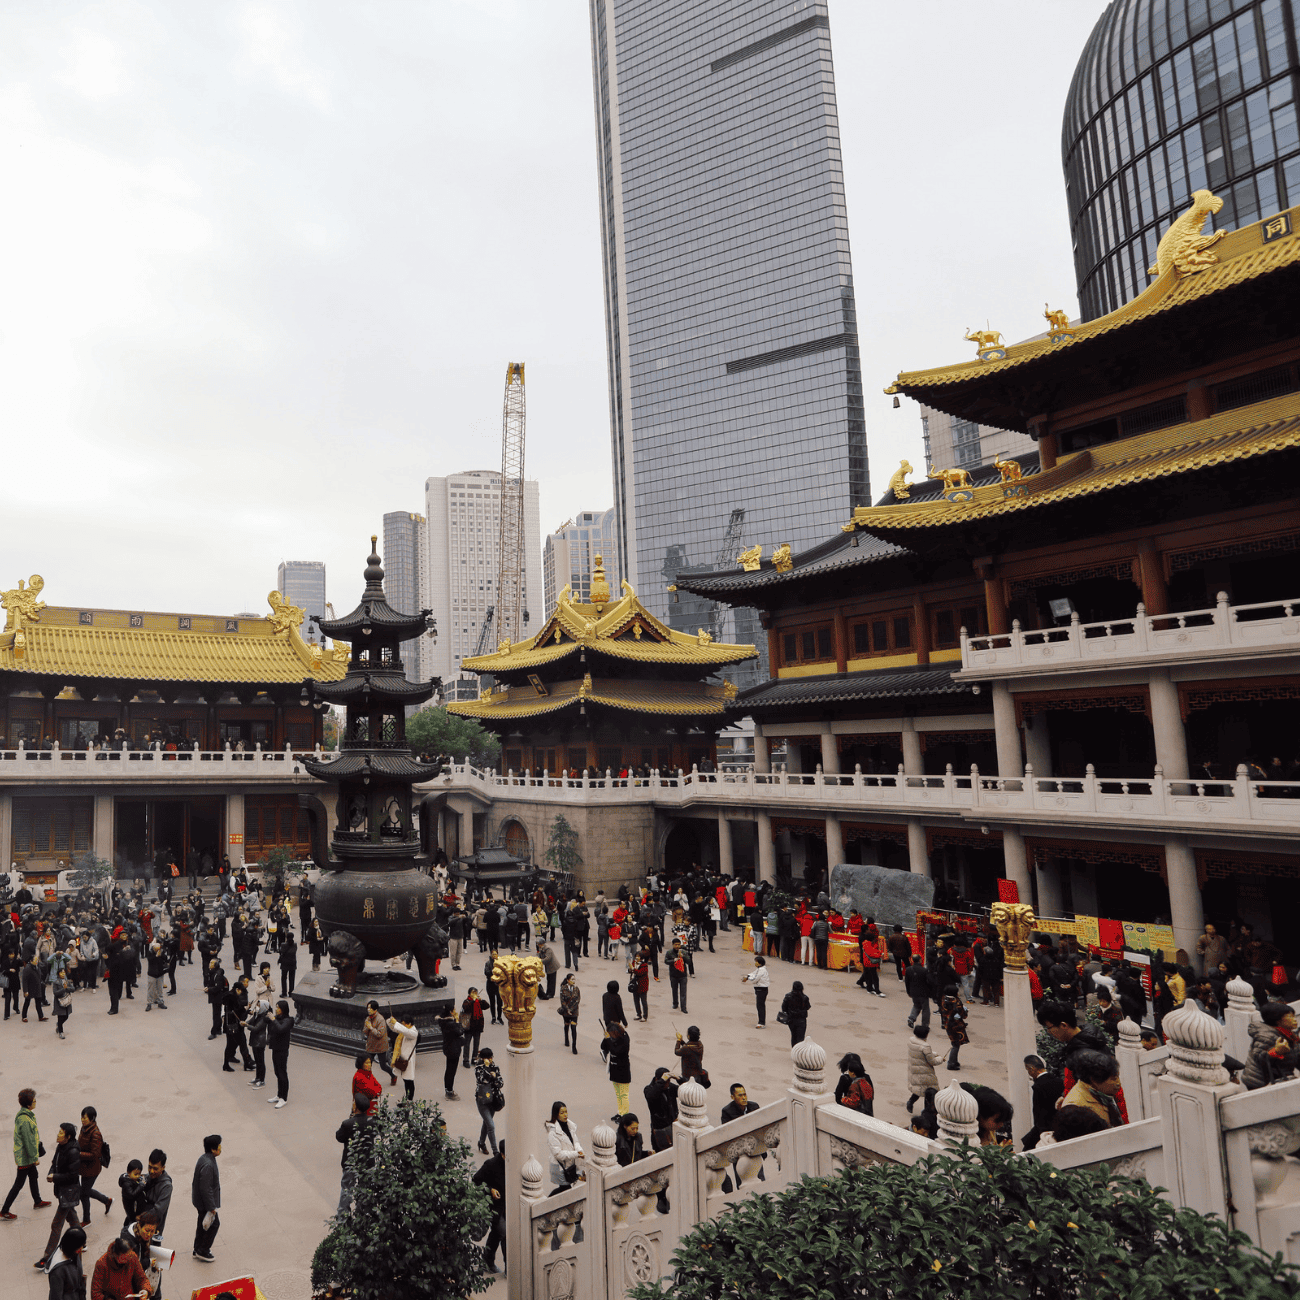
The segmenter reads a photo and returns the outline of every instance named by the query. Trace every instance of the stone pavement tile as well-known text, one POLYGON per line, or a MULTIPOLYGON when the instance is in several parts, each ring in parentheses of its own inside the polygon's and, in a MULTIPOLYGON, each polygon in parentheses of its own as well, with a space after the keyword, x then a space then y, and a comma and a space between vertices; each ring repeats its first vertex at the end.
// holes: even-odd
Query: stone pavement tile
MULTIPOLYGON (((341 1150, 333 1134, 350 1109, 351 1059, 294 1046, 289 1055, 290 1105, 279 1112, 266 1102, 275 1088, 249 1089, 247 1073, 222 1073, 223 1037, 209 1042, 210 1016, 197 965, 178 969, 178 991, 167 1011, 144 1014, 143 992, 110 1019, 106 991, 76 993, 64 1043, 54 1037, 52 1023, 0 1023, 0 1098, 7 1095, 12 1116, 20 1087, 38 1089, 37 1117, 48 1149, 61 1121, 77 1122, 82 1105, 96 1105, 114 1160, 97 1187, 115 1197, 117 1177, 132 1157, 144 1160, 155 1145, 167 1150, 175 1191, 166 1240, 179 1254, 162 1290, 167 1300, 184 1300, 197 1285, 252 1272, 271 1300, 307 1300, 310 1260, 336 1204, 341 1150), (214 1249, 218 1262, 206 1266, 191 1258, 194 1218, 188 1199, 192 1170, 206 1133, 223 1134, 221 1228, 214 1249)), ((649 1022, 631 1022, 632 1110, 646 1116, 642 1090, 659 1064, 675 1068, 674 1031, 699 1025, 714 1086, 709 1093, 708 1117, 716 1125, 731 1081, 742 1081, 760 1104, 778 1099, 792 1081, 788 1030, 774 1019, 792 979, 802 979, 812 1004, 807 1036, 825 1047, 831 1066, 846 1051, 859 1051, 874 1080, 877 1117, 906 1124, 906 1015, 911 1005, 892 975, 882 979, 883 1001, 854 988, 855 975, 768 961, 772 984, 766 1029, 757 1029, 752 992, 739 981, 753 964, 736 930, 718 935, 716 954, 698 953, 685 1014, 672 1011, 668 980, 651 984, 649 1022)), ((548 1165, 543 1123, 554 1100, 566 1100, 587 1150, 592 1128, 615 1113, 614 1094, 598 1052, 600 999, 607 980, 616 979, 629 1017, 633 1009, 623 964, 592 958, 582 961, 578 981, 583 993, 577 1057, 564 1046, 557 1001, 539 1001, 534 1024, 538 1085, 530 1152, 548 1165)), ((45 1300, 48 1285, 30 1266, 43 1247, 51 1216, 19 1198, 17 1223, 0 1223, 0 1272, 5 1300, 45 1300)), ((459 1070, 456 1102, 442 1097, 442 1054, 421 1053, 417 1062, 416 1094, 441 1106, 451 1132, 474 1146, 480 1133, 471 1072, 459 1070)), ((960 1078, 1005 1088, 1001 1011, 975 1005, 960 1078)), ((88 1273, 122 1220, 93 1203, 87 1255, 88 1273)), ((489 1026, 482 1038, 506 1069, 507 1109, 512 1105, 505 1026, 489 1026)), ((481 979, 483 957, 470 951, 455 979, 458 998, 481 979)), ((385 1083, 384 1095, 395 1102, 399 1090, 385 1083)), ((505 1135, 505 1112, 497 1116, 498 1133, 505 1135)), ((935 1019, 934 1042, 946 1048, 935 1019)), ((223 961, 233 968, 228 943, 223 961)))

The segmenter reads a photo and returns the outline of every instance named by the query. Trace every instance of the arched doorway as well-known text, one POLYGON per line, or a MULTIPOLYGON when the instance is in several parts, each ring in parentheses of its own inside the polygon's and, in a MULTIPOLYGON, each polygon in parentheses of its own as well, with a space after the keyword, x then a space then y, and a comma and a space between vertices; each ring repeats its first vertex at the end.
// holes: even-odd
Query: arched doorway
POLYGON ((701 862, 701 845, 699 831, 695 822, 690 820, 683 820, 676 823, 671 827, 664 843, 663 865, 666 872, 671 875, 677 872, 688 872, 693 862, 701 862))
POLYGON ((523 861, 531 861, 531 848, 529 836, 527 830, 518 820, 510 819, 503 824, 501 835, 503 845, 511 855, 523 861))

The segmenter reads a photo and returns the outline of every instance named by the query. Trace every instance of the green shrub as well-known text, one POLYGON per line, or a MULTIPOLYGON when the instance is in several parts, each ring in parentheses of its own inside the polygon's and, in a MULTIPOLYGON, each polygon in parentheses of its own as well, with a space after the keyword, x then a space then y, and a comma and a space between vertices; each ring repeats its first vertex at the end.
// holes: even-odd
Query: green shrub
POLYGON ((352 1141, 346 1166, 357 1174, 352 1212, 332 1221, 331 1230, 314 1252, 311 1283, 317 1292, 332 1284, 358 1300, 452 1300, 489 1289, 492 1279, 476 1241, 487 1234, 491 1217, 487 1190, 471 1183, 469 1145, 446 1135, 437 1106, 421 1101, 391 1106, 385 1101, 373 1114, 370 1142, 352 1141))
POLYGON ((1300 1295, 1300 1273, 1278 1256, 1271 1260, 1221 1220, 1174 1207, 1141 1180, 1113 1178, 1106 1171, 1064 1170, 997 1148, 965 1148, 952 1156, 930 1157, 914 1166, 878 1165, 826 1179, 807 1178, 776 1195, 754 1195, 684 1236, 673 1259, 676 1280, 634 1289, 635 1300, 719 1300, 731 1296, 767 1300, 838 1300, 851 1297, 891 1300, 1249 1300, 1279 1300, 1300 1295))

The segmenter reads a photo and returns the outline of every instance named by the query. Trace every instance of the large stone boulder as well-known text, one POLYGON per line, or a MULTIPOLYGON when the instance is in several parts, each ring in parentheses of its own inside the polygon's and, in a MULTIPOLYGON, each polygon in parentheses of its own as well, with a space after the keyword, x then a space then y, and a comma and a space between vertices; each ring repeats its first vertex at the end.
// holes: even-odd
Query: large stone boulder
POLYGON ((916 911, 932 908, 934 898, 933 880, 911 872, 868 865, 836 864, 831 868, 829 894, 834 905, 845 917, 854 907, 863 917, 872 916, 881 930, 896 924, 903 926, 905 930, 915 928, 916 911))

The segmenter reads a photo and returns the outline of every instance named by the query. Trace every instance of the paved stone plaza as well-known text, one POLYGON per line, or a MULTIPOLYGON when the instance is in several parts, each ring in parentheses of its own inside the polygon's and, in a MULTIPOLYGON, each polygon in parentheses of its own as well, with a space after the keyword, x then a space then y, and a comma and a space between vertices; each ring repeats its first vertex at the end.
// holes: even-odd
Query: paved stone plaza
MULTIPOLYGON (((337 1201, 340 1152, 333 1133, 348 1111, 352 1060, 298 1047, 289 1053, 290 1105, 281 1111, 266 1103, 275 1088, 250 1089, 246 1072, 222 1073, 224 1037, 209 1042, 210 1014, 196 965, 177 969, 178 993, 163 1011, 144 1012, 144 982, 117 1018, 107 1017, 108 991, 77 992, 64 1043, 55 1038, 52 1024, 12 1017, 1 1027, 0 1082, 7 1117, 16 1112, 19 1088, 35 1087, 42 1140, 51 1151, 60 1121, 78 1122, 82 1106, 95 1105, 114 1160, 96 1186, 110 1196, 128 1161, 162 1146, 175 1187, 165 1243, 177 1251, 176 1269, 163 1280, 166 1300, 186 1300, 196 1286, 251 1272, 270 1300, 308 1300, 310 1259, 337 1201), (190 1182, 205 1133, 223 1135, 221 1225, 211 1266, 194 1261, 190 1182)), ((763 1104, 778 1097, 791 1081, 788 1030, 774 1019, 793 978, 802 978, 812 1006, 807 1035, 824 1046, 832 1063, 847 1051, 859 1051, 875 1083, 877 1117, 905 1125, 907 1016, 910 1005, 890 966, 882 970, 882 1000, 854 987, 855 974, 793 967, 769 958, 772 981, 766 1029, 756 1030, 753 994, 739 979, 753 964, 735 929, 718 937, 716 954, 698 953, 687 1015, 672 1012, 667 978, 651 986, 649 1023, 632 1022, 632 1110, 646 1115, 641 1090, 658 1065, 673 1065, 673 1027, 700 1026, 713 1083, 708 1116, 716 1124, 731 1081, 745 1081, 751 1099, 763 1104)), ((591 1129, 614 1113, 614 1095, 598 1053, 600 994, 611 977, 626 987, 624 967, 595 957, 581 964, 580 1054, 564 1048, 557 1002, 538 1002, 534 1031, 540 1080, 533 1152, 547 1164, 542 1124, 554 1099, 566 1100, 588 1152, 591 1129)), ((0 1258, 6 1298, 44 1300, 47 1280, 32 1268, 44 1245, 53 1209, 34 1211, 25 1190, 13 1204, 19 1221, 0 1224, 0 1258)), ((960 1077, 1004 1089, 1002 1011, 974 1005, 960 1077)), ((417 1096, 443 1103, 451 1131, 474 1144, 480 1131, 471 1072, 459 1071, 456 1102, 443 1102, 441 1053, 422 1053, 417 1066, 417 1096)), ((121 1223, 117 1201, 108 1217, 94 1202, 86 1256, 87 1276, 121 1223)), ((482 988, 482 957, 474 946, 455 978, 458 1002, 472 983, 482 988)), ((490 1025, 483 1040, 506 1066, 506 1028, 490 1025)), ((946 1055, 947 1043, 934 1016, 931 1042, 946 1055)), ((498 1118, 498 1132, 505 1136, 505 1111, 498 1118)), ((232 966, 228 943, 222 961, 232 966)))

